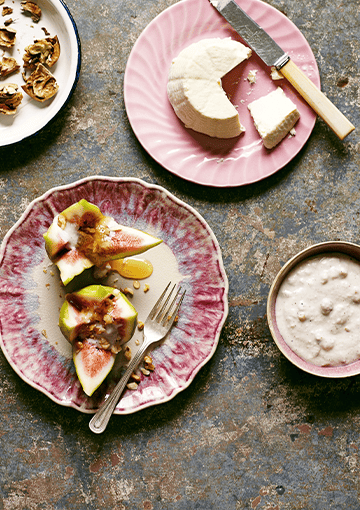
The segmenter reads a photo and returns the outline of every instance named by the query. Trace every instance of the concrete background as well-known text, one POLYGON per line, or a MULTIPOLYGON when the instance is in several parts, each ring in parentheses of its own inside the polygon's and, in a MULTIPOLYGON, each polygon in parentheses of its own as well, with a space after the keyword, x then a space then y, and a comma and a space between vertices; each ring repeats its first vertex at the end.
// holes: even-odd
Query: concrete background
MULTIPOLYGON (((162 186, 198 210, 212 228, 220 244, 229 281, 229 312, 216 353, 187 389, 170 402, 126 417, 115 416, 104 435, 94 436, 88 429, 89 416, 56 404, 21 380, 0 353, 0 510, 93 510, 108 509, 241 510, 360 509, 359 453, 360 443, 360 377, 338 380, 318 379, 295 368, 280 354, 270 336, 266 320, 266 299, 272 281, 282 264, 301 249, 315 242, 338 239, 359 242, 360 187, 358 129, 342 142, 319 119, 304 149, 283 169, 263 182, 236 189, 211 189, 181 180, 155 163, 139 145, 128 122, 123 101, 123 76, 130 50, 144 28, 158 14, 175 2, 162 0, 110 1, 69 0, 67 4, 76 22, 82 45, 82 68, 79 83, 70 103, 54 122, 33 139, 0 150, 0 241, 32 200, 54 186, 65 184, 89 175, 134 176, 162 186)), ((306 36, 318 63, 324 92, 355 125, 359 126, 359 0, 271 0, 267 1, 288 16, 306 36)))

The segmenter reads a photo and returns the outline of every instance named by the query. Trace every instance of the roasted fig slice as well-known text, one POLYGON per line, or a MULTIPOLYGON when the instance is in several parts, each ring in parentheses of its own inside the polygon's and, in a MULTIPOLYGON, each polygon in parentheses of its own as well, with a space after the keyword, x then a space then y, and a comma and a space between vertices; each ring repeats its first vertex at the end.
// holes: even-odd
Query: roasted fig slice
POLYGON ((94 266, 100 267, 108 261, 128 257, 142 253, 162 242, 161 240, 149 234, 133 228, 120 225, 111 217, 103 215, 97 206, 83 199, 56 215, 48 230, 44 235, 46 251, 49 257, 59 268, 61 281, 66 285, 76 276, 88 268, 94 266))
POLYGON ((7 115, 15 115, 17 108, 21 102, 23 97, 22 93, 18 89, 18 84, 8 83, 0 86, 0 113, 7 115))
POLYGON ((52 37, 48 37, 43 39, 35 40, 34 43, 25 47, 25 53, 23 57, 24 65, 25 68, 33 67, 39 63, 52 67, 57 61, 60 55, 60 46, 59 41, 57 36, 52 37))
POLYGON ((15 58, 11 57, 6 57, 4 56, 0 62, 0 77, 4 77, 9 75, 10 74, 19 70, 20 68, 15 58))
POLYGON ((24 0, 24 1, 21 2, 22 8, 24 13, 26 13, 30 15, 33 21, 37 23, 40 19, 42 14, 42 12, 39 6, 34 2, 24 0))
POLYGON ((39 102, 43 102, 53 97, 57 92, 59 88, 55 77, 51 73, 45 66, 41 64, 37 64, 36 70, 32 72, 30 76, 26 78, 26 83, 21 88, 32 98, 39 102))
POLYGON ((0 27, 0 47, 5 47, 10 48, 14 46, 15 45, 16 37, 16 30, 10 28, 4 27, 0 27))
POLYGON ((90 396, 102 382, 108 374, 112 367, 117 353, 121 350, 121 345, 130 340, 134 333, 137 322, 137 311, 120 290, 112 287, 97 285, 91 285, 78 291, 66 295, 65 301, 60 311, 59 324, 62 333, 73 346, 73 358, 77 375, 85 393, 90 396))

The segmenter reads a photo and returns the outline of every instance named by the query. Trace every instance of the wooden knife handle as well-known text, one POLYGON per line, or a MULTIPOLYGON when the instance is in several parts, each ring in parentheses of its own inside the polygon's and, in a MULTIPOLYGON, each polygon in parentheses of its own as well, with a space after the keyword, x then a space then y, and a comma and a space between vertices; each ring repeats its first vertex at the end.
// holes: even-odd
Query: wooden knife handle
POLYGON ((342 140, 351 132, 355 129, 355 127, 316 86, 297 66, 291 59, 279 70, 283 75, 293 86, 313 109, 326 123, 335 133, 342 140))

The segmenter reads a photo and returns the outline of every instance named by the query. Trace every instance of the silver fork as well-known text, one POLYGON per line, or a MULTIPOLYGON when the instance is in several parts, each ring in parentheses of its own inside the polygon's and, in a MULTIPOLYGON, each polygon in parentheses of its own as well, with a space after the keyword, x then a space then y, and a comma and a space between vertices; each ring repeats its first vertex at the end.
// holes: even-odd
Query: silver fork
POLYGON ((178 312, 184 297, 185 291, 181 294, 181 287, 179 287, 170 304, 168 304, 176 286, 175 284, 166 298, 165 297, 167 292, 171 284, 170 281, 150 312, 144 324, 144 339, 143 343, 135 355, 131 360, 125 373, 119 381, 111 394, 101 406, 89 422, 90 431, 100 434, 104 431, 114 410, 131 375, 142 359, 150 345, 164 338, 171 328, 178 312))

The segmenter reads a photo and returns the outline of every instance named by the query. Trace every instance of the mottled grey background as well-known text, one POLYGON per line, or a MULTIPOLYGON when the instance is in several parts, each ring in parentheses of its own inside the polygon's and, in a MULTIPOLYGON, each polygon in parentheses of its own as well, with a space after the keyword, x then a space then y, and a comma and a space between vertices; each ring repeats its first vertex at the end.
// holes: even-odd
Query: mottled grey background
MULTIPOLYGON (((170 402, 126 417, 115 416, 104 436, 93 436, 88 428, 89 416, 58 405, 20 380, 0 353, 0 510, 95 510, 108 509, 241 510, 360 509, 359 450, 360 377, 328 381, 300 372, 279 353, 272 340, 266 322, 266 302, 270 284, 282 264, 297 251, 315 242, 339 239, 358 242, 360 201, 359 129, 342 142, 319 120, 309 140, 298 156, 280 172, 260 183, 236 189, 211 189, 183 181, 156 164, 140 146, 128 123, 123 100, 123 76, 130 50, 144 28, 158 14, 175 2, 147 0, 111 1, 69 0, 67 4, 77 24, 82 44, 82 68, 79 83, 70 103, 54 122, 33 139, 0 150, 0 240, 32 200, 49 189, 94 174, 137 177, 162 186, 198 210, 212 228, 220 244, 229 281, 229 313, 215 356, 200 372, 191 386, 170 402)), ((294 22, 308 40, 318 63, 324 92, 355 125, 359 126, 359 0, 268 0, 294 22)))

